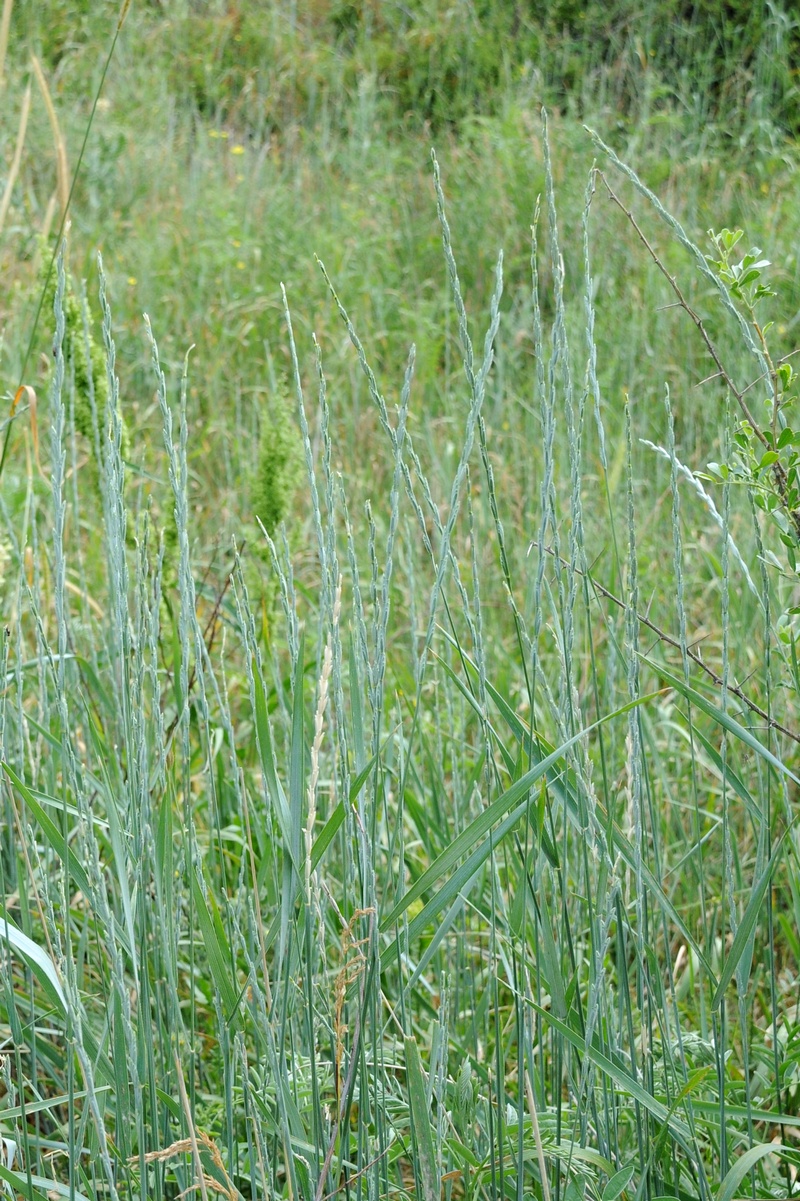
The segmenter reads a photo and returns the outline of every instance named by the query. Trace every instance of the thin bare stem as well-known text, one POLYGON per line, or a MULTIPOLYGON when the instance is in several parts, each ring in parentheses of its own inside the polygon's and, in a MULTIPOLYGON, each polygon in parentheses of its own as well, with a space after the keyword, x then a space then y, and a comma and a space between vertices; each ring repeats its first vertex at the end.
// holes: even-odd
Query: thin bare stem
POLYGON ((2 15, 0 18, 0 90, 1 92, 5 82, 4 74, 10 27, 11 14, 13 6, 13 0, 4 0, 2 15))

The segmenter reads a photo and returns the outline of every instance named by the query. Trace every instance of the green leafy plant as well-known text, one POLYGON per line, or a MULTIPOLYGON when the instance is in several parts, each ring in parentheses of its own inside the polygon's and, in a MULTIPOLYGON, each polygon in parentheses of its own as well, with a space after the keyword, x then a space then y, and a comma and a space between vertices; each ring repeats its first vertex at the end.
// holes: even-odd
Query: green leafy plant
POLYGON ((755 344, 766 369, 755 385, 761 386, 766 379, 769 385, 763 404, 765 417, 759 423, 757 413, 748 407, 747 416, 738 422, 732 436, 733 456, 728 464, 710 463, 706 479, 720 481, 730 478, 751 487, 755 503, 769 516, 785 549, 789 570, 796 575, 798 571, 797 549, 800 544, 800 431, 797 427, 798 375, 788 358, 774 359, 768 339, 773 322, 762 323, 757 310, 762 302, 777 295, 765 279, 765 271, 771 264, 756 246, 736 259, 734 252, 743 235, 743 231, 726 229, 708 232, 716 255, 707 255, 707 260, 736 302, 755 337, 755 344))

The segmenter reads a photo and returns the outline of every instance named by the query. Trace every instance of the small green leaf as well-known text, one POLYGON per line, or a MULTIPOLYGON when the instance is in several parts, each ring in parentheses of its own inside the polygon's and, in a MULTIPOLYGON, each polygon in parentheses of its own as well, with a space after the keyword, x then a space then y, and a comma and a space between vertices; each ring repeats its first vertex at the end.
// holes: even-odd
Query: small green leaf
POLYGON ((742 273, 739 280, 739 286, 742 288, 747 287, 749 284, 754 283, 760 278, 760 272, 753 267, 751 267, 742 273))
POLYGON ((630 1163, 618 1171, 609 1179, 602 1192, 602 1201, 615 1201, 628 1186, 634 1174, 635 1168, 635 1163, 630 1163))

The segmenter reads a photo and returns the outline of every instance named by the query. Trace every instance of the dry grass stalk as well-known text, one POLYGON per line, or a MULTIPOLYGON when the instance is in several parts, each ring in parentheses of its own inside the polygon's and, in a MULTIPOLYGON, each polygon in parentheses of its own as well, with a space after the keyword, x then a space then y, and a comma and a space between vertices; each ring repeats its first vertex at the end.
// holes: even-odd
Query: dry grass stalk
POLYGON ((41 462, 39 444, 37 412, 37 396, 35 390, 30 385, 20 385, 16 392, 9 416, 13 417, 21 400, 27 401, 30 421, 31 435, 33 445, 35 462, 41 478, 48 486, 50 482, 44 472, 41 462))
POLYGON ((181 1064, 176 1052, 175 1057, 175 1063, 181 1102, 189 1131, 188 1147, 191 1151, 197 1178, 197 1184, 203 1201, 208 1201, 208 1195, 205 1176, 200 1155, 197 1134, 193 1122, 191 1107, 187 1096, 181 1064))
POLYGON ((51 127, 56 157, 57 177, 57 192, 62 215, 66 213, 70 193, 69 174, 65 142, 61 132, 57 116, 48 85, 41 64, 36 56, 32 54, 32 66, 44 101, 51 127))
MULTIPOLYGON (((179 1155, 191 1154, 202 1145, 208 1152, 215 1167, 220 1173, 226 1184, 201 1170, 205 1186, 226 1197, 231 1201, 237 1201, 238 1193, 226 1170, 218 1147, 208 1135, 201 1131, 196 1131, 195 1140, 189 1138, 178 1140, 166 1148, 146 1153, 144 1157, 144 1163, 165 1162, 179 1155)), ((128 1161, 133 1166, 137 1166, 140 1157, 134 1156, 128 1161)), ((199 1188, 199 1185, 192 1185, 190 1189, 199 1188)))
POLYGON ((2 15, 0 18, 0 90, 2 90, 5 81, 4 76, 5 63, 9 37, 11 15, 13 6, 13 0, 4 0, 2 15))
MULTIPOLYGON (((0 204, 0 234, 2 232, 10 205, 14 187, 20 167, 30 109, 31 97, 31 87, 29 83, 23 97, 18 132, 14 154, 10 168, 5 189, 0 204)), ((0 73, 2 69, 2 62, 5 48, 2 44, 3 30, 0 26, 0 73)))

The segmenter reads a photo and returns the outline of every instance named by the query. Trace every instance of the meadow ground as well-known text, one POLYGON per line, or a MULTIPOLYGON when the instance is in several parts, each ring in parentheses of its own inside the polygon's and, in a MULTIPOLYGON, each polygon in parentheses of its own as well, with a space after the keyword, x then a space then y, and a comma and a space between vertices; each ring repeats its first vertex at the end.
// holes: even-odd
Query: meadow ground
POLYGON ((4 5, 0 29, 0 362, 8 398, 0 429, 1 759, 0 1177, 15 1196, 331 1198, 697 1199, 792 1196, 800 1157, 800 958, 797 543, 800 539, 800 451, 793 365, 800 323, 797 27, 779 7, 644 5, 339 4, 133 5, 112 47, 120 10, 114 4, 4 5))

